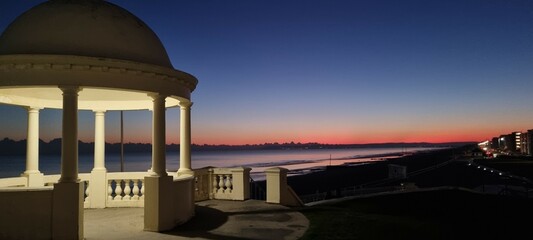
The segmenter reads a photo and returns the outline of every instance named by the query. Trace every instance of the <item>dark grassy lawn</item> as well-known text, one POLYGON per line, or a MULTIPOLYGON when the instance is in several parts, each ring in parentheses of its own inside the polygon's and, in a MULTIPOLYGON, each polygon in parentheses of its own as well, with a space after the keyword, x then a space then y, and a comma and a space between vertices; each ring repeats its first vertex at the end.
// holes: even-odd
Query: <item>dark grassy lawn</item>
POLYGON ((503 171, 505 171, 513 174, 531 179, 533 179, 533 160, 530 158, 514 158, 510 156, 503 157, 494 159, 484 159, 476 160, 476 163, 503 171))
POLYGON ((533 217, 533 201, 528 199, 479 194, 460 190, 441 190, 437 191, 396 194, 358 199, 340 203, 312 207, 301 209, 310 221, 310 227, 302 239, 447 239, 532 239, 531 226, 530 222, 533 217))

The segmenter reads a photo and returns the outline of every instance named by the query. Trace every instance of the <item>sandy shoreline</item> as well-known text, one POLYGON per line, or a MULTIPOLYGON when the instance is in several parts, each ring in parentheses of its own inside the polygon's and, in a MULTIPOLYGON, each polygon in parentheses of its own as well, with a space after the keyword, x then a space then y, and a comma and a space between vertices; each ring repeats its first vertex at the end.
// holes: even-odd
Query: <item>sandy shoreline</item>
POLYGON ((345 157, 338 157, 329 159, 303 160, 297 160, 278 162, 270 162, 246 165, 242 165, 245 167, 252 167, 251 176, 254 181, 265 181, 265 170, 274 167, 279 167, 288 169, 288 176, 293 176, 304 175, 325 170, 329 167, 342 166, 355 166, 389 160, 395 158, 409 156, 421 152, 434 151, 433 150, 423 150, 382 153, 376 154, 357 155, 345 157))

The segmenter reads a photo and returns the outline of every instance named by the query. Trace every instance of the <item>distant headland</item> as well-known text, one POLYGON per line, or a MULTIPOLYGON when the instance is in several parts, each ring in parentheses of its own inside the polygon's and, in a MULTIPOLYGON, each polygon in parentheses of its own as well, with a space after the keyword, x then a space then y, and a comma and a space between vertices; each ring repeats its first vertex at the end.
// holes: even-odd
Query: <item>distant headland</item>
MULTIPOLYGON (((292 142, 281 143, 275 142, 273 143, 234 145, 224 145, 192 144, 192 151, 220 151, 243 150, 280 150, 303 149, 336 149, 359 148, 389 148, 436 147, 453 147, 471 144, 476 142, 457 142, 435 143, 422 142, 408 143, 380 143, 358 144, 325 144, 313 142, 308 143, 292 142)), ((0 143, 0 155, 25 155, 26 151, 26 140, 13 140, 5 137, 0 143)), ((57 138, 47 142, 39 139, 39 151, 41 155, 59 155, 61 152, 61 139, 57 138)), ((142 153, 151 151, 151 144, 147 143, 124 143, 124 151, 127 153, 142 153)), ((85 142, 79 141, 79 154, 92 154, 94 150, 94 143, 90 142, 85 142)), ((120 153, 120 143, 106 143, 106 153, 120 153)), ((168 144, 166 148, 168 152, 179 152, 179 144, 168 144)))

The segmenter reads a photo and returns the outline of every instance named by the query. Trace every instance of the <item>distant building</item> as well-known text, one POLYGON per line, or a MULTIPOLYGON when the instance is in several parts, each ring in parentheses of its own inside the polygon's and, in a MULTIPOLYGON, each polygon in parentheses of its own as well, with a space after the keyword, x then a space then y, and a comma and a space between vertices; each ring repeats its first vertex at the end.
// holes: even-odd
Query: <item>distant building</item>
POLYGON ((491 141, 490 148, 494 150, 498 150, 500 149, 499 142, 499 138, 497 137, 495 137, 491 139, 491 141))
POLYGON ((533 128, 524 132, 513 132, 509 134, 503 135, 498 136, 500 137, 495 137, 488 141, 488 149, 498 152, 515 153, 526 155, 533 156, 533 128))
POLYGON ((504 151, 510 151, 508 150, 512 147, 510 146, 512 143, 510 135, 500 135, 498 141, 499 150, 504 151))
POLYGON ((526 144, 527 151, 527 155, 533 155, 533 129, 529 129, 531 130, 527 130, 526 138, 527 143, 526 144))
POLYGON ((484 151, 485 151, 489 150, 491 142, 487 140, 488 141, 486 141, 479 143, 478 142, 478 147, 484 151))
POLYGON ((528 148, 528 139, 527 139, 529 134, 527 133, 529 132, 523 132, 520 136, 520 153, 524 154, 525 155, 529 155, 528 148))
POLYGON ((518 152, 522 152, 520 151, 521 147, 521 132, 513 132, 512 134, 511 132, 511 137, 514 138, 514 149, 511 151, 518 152))
POLYGON ((516 133, 519 133, 517 132, 513 132, 513 133, 505 135, 500 135, 498 142, 499 148, 499 150, 511 153, 513 153, 517 151, 517 141, 520 146, 520 135, 516 133), (518 136, 518 141, 517 139, 518 136))

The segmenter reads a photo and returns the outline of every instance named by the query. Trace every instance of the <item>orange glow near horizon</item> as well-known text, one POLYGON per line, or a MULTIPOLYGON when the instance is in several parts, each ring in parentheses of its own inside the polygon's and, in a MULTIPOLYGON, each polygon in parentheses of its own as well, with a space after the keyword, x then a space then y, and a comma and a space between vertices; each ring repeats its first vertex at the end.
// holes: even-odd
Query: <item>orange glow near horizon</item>
MULTIPOLYGON (((443 120, 436 117, 432 119, 417 117, 408 117, 391 120, 385 117, 375 117, 363 115, 361 120, 333 120, 316 118, 296 119, 266 119, 262 118, 246 119, 245 123, 220 119, 214 123, 193 119, 192 142, 200 145, 204 144, 217 145, 223 144, 234 145, 295 142, 306 143, 313 142, 325 144, 357 144, 380 143, 409 142, 428 142, 432 143, 453 142, 479 142, 516 131, 522 132, 532 128, 528 122, 526 116, 518 118, 514 122, 510 123, 504 119, 493 118, 491 122, 482 122, 471 116, 456 116, 443 120)), ((136 116, 127 112, 124 130, 124 142, 129 143, 151 143, 151 135, 150 112, 138 112, 136 116)), ((61 137, 60 122, 60 112, 55 111, 51 119, 42 123, 41 127, 40 138, 47 142, 53 139, 61 137)), ((179 144, 179 118, 178 111, 172 109, 168 111, 166 138, 167 144, 179 144)), ((82 113, 79 134, 79 139, 84 142, 92 142, 94 138, 93 113, 82 113)), ((119 125, 114 112, 109 112, 106 126, 106 143, 120 143, 119 125)), ((18 121, 4 132, 4 137, 16 140, 26 139, 25 121, 18 121)), ((20 119, 24 119, 26 113, 22 110, 17 110, 20 119)), ((43 110, 44 114, 50 110, 43 110)))

